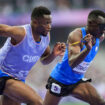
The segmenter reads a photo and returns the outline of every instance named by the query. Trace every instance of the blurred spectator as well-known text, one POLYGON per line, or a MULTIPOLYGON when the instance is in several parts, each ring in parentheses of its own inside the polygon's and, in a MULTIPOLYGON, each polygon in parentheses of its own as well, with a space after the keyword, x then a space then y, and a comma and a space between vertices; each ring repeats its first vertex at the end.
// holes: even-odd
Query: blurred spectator
POLYGON ((96 7, 101 9, 105 9, 105 0, 93 0, 96 2, 94 2, 96 7))
POLYGON ((95 0, 82 0, 83 5, 82 3, 83 7, 84 8, 94 8, 96 6, 94 4, 95 0))
POLYGON ((3 1, 0 1, 0 13, 4 15, 8 15, 12 13, 13 13, 13 7, 11 3, 3 1))
POLYGON ((56 10, 62 10, 77 9, 92 8, 97 8, 104 9, 105 0, 78 0, 80 1, 74 0, 0 0, 0 13, 8 15, 11 15, 11 13, 24 13, 29 12, 31 11, 33 7, 41 5, 45 6, 51 10, 51 11, 56 10))
POLYGON ((56 6, 55 8, 55 4, 54 0, 35 0, 34 2, 33 0, 32 7, 43 5, 41 6, 45 6, 51 10, 55 10, 56 6))
POLYGON ((72 5, 73 9, 76 8, 74 9, 79 8, 83 8, 83 0, 76 1, 78 0, 73 0, 72 3, 73 7, 72 5))
POLYGON ((60 11, 64 10, 62 11, 67 10, 68 10, 72 7, 71 6, 70 0, 56 0, 56 4, 57 10, 62 10, 60 11))

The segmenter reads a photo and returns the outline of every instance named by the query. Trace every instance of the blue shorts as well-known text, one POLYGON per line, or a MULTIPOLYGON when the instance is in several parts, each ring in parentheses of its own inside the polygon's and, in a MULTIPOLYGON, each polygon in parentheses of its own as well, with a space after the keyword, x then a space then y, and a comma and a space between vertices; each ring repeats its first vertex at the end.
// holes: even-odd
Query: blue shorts
POLYGON ((9 75, 5 73, 0 70, 0 77, 6 76, 9 77, 9 75))
MULTIPOLYGON (((0 77, 12 77, 10 76, 4 72, 0 70, 0 77)), ((25 80, 19 80, 21 81, 25 83, 25 80)))

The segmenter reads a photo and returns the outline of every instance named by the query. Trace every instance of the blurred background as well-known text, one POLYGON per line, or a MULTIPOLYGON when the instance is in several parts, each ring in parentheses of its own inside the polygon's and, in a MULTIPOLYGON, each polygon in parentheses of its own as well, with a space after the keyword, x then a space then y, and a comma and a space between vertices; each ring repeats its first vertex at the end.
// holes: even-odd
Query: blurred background
MULTIPOLYGON (((30 22, 30 16, 33 8, 37 6, 42 5, 47 7, 51 10, 52 14, 52 24, 51 37, 51 41, 50 45, 52 49, 53 46, 57 41, 66 42, 67 37, 69 33, 70 32, 76 28, 85 26, 87 21, 87 16, 90 11, 94 9, 100 9, 104 11, 105 11, 105 0, 0 0, 0 22, 1 24, 14 25, 18 25, 29 24, 30 22)), ((99 52, 96 57, 93 63, 87 72, 86 75, 87 78, 92 78, 92 83, 96 88, 101 95, 105 98, 105 52, 105 41, 101 43, 100 47, 99 52)), ((26 83, 32 87, 35 90, 44 98, 46 90, 45 87, 46 82, 51 71, 56 64, 56 63, 60 61, 61 59, 62 58, 58 57, 50 64, 46 66, 43 66, 40 62, 40 61, 33 67, 27 78, 26 83)), ((62 99, 63 100, 59 103, 62 105, 77 105, 81 104, 85 105, 86 104, 69 96, 62 99)), ((2 47, 6 39, 7 38, 1 37, 0 38, 0 47, 2 47)))

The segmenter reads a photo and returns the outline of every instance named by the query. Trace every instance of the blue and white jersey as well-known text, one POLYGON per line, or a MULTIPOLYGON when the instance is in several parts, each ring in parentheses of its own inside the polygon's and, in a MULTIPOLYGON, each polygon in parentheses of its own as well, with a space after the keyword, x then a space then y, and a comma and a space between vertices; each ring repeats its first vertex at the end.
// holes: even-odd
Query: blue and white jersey
MULTIPOLYGON (((79 65, 72 69, 69 64, 68 61, 68 51, 67 47, 63 58, 61 63, 58 63, 54 69, 52 71, 50 75, 51 77, 60 82, 67 85, 76 83, 81 79, 83 78, 88 68, 92 62, 98 51, 99 47, 99 40, 97 37, 96 41, 95 45, 94 45, 89 53, 86 57, 79 65)), ((86 31, 84 27, 82 28, 81 28, 83 39, 86 35, 86 31)), ((85 49, 86 48, 85 44, 82 49, 81 50, 81 51, 85 49)))
POLYGON ((11 38, 8 38, 6 42, 2 48, 0 50, 0 70, 1 70, 7 74, 11 76, 19 79, 20 80, 25 80, 25 79, 27 76, 29 72, 33 66, 39 59, 42 55, 48 46, 50 41, 49 36, 48 34, 46 37, 45 37, 41 35, 41 39, 40 43, 35 42, 34 38, 33 38, 31 26, 32 25, 28 24, 21 27, 25 27, 24 28, 26 32, 26 34, 24 38, 20 43, 16 45, 12 45, 11 42, 11 38))

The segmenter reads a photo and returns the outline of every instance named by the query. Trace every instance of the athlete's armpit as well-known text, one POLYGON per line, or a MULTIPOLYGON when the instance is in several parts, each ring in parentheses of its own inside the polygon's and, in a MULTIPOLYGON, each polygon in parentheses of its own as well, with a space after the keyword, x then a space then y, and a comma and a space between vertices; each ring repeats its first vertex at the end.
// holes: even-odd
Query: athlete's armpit
POLYGON ((50 55, 50 46, 48 46, 45 51, 41 57, 40 61, 41 60, 42 61, 50 55))

